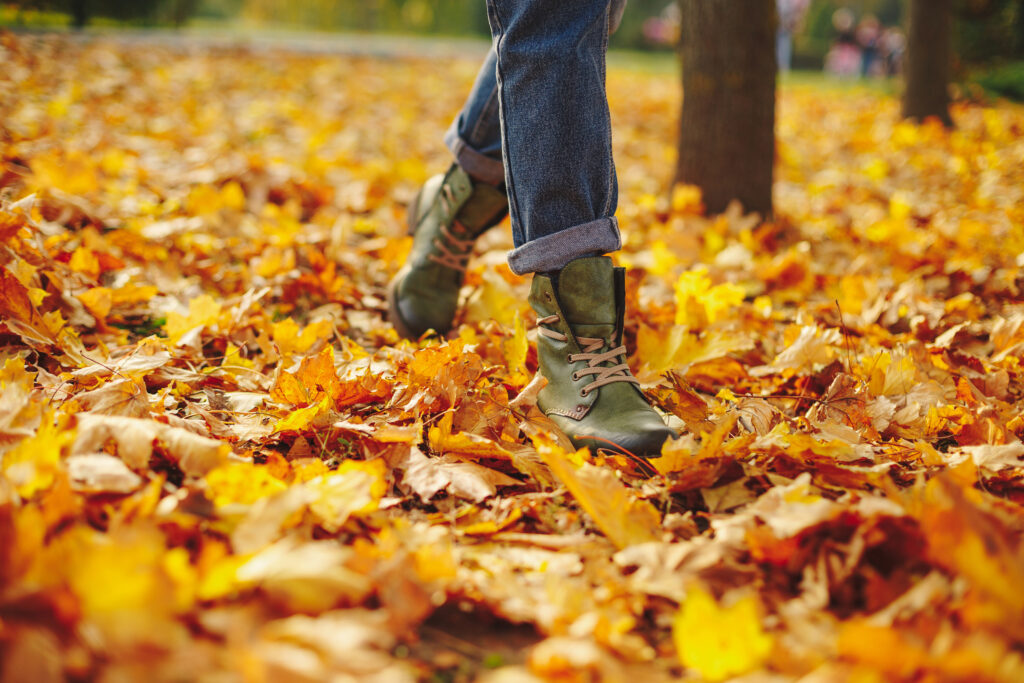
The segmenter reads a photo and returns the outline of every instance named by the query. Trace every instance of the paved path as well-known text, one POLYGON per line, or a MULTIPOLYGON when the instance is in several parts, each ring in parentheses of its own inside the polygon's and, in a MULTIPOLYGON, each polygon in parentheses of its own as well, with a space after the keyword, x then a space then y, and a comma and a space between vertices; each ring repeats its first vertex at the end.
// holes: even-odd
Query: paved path
POLYGON ((81 31, 58 30, 54 31, 29 30, 7 27, 15 32, 36 34, 59 33, 74 40, 88 41, 105 40, 128 44, 145 44, 188 49, 209 47, 266 50, 280 49, 313 54, 349 54, 392 58, 405 57, 449 57, 460 56, 483 57, 489 47, 489 41, 483 38, 420 36, 376 34, 312 32, 304 31, 253 29, 127 29, 91 28, 81 31))

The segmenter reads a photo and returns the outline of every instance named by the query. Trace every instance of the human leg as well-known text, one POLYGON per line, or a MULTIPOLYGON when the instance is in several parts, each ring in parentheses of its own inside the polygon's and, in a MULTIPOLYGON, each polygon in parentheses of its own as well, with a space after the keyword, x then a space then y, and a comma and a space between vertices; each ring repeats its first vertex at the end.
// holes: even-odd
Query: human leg
POLYGON ((504 168, 502 162, 502 146, 496 75, 496 55, 492 46, 482 65, 464 106, 452 123, 445 136, 445 141, 458 165, 476 180, 495 186, 502 186, 504 182, 504 168))
POLYGON ((674 435, 644 397, 624 358, 625 276, 604 254, 621 246, 616 220, 617 184, 612 156, 610 119, 605 91, 605 56, 610 17, 608 0, 581 0, 557 4, 543 0, 487 0, 497 63, 497 83, 506 179, 515 246, 509 257, 509 266, 518 273, 534 272, 530 303, 537 315, 539 371, 548 381, 538 396, 538 407, 568 435, 575 445, 651 457, 659 454, 663 442, 674 435))
POLYGON ((515 249, 509 256, 509 266, 518 273, 558 270, 574 258, 613 251, 621 246, 616 218, 617 185, 611 147, 610 117, 605 92, 605 57, 609 28, 609 0, 581 0, 553 3, 543 0, 487 0, 495 54, 505 171, 515 249))
POLYGON ((429 179, 409 208, 409 228, 414 240, 407 262, 391 282, 388 289, 389 319, 404 337, 418 338, 429 330, 444 334, 450 330, 454 319, 466 265, 476 238, 503 219, 507 212, 507 200, 504 189, 504 170, 501 159, 501 142, 495 73, 495 57, 493 49, 485 60, 463 109, 453 122, 444 139, 456 160, 447 173, 429 179))

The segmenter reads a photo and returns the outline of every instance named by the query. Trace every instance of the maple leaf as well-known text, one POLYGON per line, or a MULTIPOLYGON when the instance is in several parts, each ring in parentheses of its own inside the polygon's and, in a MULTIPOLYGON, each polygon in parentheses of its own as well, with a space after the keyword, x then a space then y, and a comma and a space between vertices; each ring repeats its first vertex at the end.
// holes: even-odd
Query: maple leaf
POLYGON ((709 681, 719 681, 748 672, 761 666, 772 650, 774 640, 762 629, 756 597, 749 595, 743 596, 727 607, 720 606, 711 595, 698 585, 688 591, 684 602, 673 623, 673 636, 681 663, 709 681))
POLYGON ((278 402, 295 405, 310 405, 325 398, 332 402, 338 397, 342 389, 335 366, 334 348, 327 345, 318 355, 304 358, 296 373, 281 372, 270 394, 272 399, 278 402))
POLYGON ((47 343, 53 341, 53 332, 50 324, 38 311, 29 290, 12 274, 5 269, 0 269, 0 311, 5 317, 4 323, 11 331, 24 337, 29 341, 47 343))
POLYGON ((197 329, 216 324, 221 311, 221 305, 212 296, 204 294, 188 302, 189 314, 184 315, 174 311, 168 313, 164 329, 171 345, 177 345, 187 333, 197 329))

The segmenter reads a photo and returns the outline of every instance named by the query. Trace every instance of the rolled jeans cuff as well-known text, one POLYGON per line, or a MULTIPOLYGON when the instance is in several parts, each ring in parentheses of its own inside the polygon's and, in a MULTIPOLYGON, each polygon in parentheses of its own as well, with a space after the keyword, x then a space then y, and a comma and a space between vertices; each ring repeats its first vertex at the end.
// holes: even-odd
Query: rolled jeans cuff
POLYGON ((481 153, 469 145, 458 133, 458 119, 456 119, 445 134, 444 141, 460 167, 476 180, 497 187, 502 185, 505 180, 504 167, 501 159, 495 159, 481 153))
POLYGON ((599 255, 618 250, 621 246, 621 239, 616 217, 606 217, 582 224, 545 236, 536 238, 509 252, 508 257, 508 264, 511 270, 518 275, 559 270, 576 258, 599 255))

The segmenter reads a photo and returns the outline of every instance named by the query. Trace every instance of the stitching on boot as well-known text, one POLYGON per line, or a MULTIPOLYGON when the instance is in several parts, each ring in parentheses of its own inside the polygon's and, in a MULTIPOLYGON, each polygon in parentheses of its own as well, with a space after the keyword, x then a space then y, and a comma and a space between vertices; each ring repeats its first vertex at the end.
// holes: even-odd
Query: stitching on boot
POLYGON ((590 411, 593 405, 587 406, 583 404, 578 404, 571 410, 562 410, 555 408, 545 411, 547 415, 557 415, 569 418, 578 421, 583 419, 590 411))

